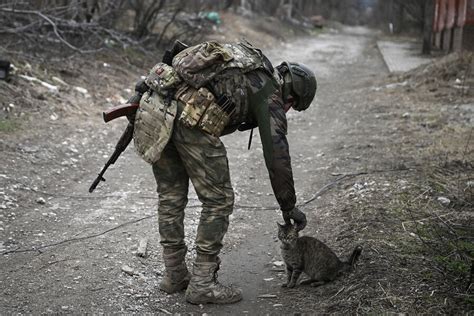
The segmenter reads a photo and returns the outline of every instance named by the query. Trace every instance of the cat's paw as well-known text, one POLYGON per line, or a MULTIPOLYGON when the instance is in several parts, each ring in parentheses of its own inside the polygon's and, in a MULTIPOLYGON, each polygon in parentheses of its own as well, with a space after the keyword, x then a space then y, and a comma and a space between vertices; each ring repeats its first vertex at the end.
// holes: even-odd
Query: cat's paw
POLYGON ((316 282, 315 281, 311 279, 306 279, 308 280, 304 280, 300 282, 300 285, 308 285, 314 283, 312 282, 316 282))

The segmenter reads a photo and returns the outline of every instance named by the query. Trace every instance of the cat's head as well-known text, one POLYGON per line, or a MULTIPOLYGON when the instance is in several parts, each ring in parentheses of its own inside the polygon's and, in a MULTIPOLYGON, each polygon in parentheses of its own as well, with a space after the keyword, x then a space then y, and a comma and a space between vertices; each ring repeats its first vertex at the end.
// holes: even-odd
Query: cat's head
POLYGON ((291 247, 295 247, 298 236, 298 230, 297 230, 295 225, 289 224, 290 225, 287 224, 283 225, 277 222, 278 226, 278 237, 281 242, 285 245, 287 245, 291 247))

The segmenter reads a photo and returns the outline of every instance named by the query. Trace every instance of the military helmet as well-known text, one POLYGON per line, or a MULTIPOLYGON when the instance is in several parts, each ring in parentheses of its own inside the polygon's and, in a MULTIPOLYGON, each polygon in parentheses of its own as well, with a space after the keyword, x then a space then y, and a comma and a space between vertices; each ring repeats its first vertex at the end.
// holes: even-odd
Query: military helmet
POLYGON ((295 110, 300 111, 306 110, 310 105, 315 95, 317 88, 317 82, 313 71, 303 64, 299 63, 283 61, 279 66, 275 67, 283 77, 285 82, 284 85, 290 88, 284 96, 285 100, 289 93, 295 98, 295 102, 292 106, 295 110))

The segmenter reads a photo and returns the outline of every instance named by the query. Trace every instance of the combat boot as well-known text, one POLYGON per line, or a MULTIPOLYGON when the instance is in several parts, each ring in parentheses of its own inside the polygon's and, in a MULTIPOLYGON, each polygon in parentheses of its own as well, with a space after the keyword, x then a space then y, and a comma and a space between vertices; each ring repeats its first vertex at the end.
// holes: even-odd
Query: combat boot
POLYGON ((174 252, 170 252, 169 250, 165 249, 163 253, 163 257, 165 265, 165 275, 160 285, 160 290, 170 294, 186 289, 189 283, 190 279, 190 275, 187 268, 185 261, 185 257, 187 249, 188 248, 184 248, 174 252))
POLYGON ((217 272, 219 268, 220 260, 216 262, 195 262, 193 265, 192 275, 191 280, 185 294, 186 299, 189 303, 196 304, 204 304, 208 303, 223 304, 235 303, 242 299, 242 290, 231 286, 225 286, 218 282, 217 277, 217 272))

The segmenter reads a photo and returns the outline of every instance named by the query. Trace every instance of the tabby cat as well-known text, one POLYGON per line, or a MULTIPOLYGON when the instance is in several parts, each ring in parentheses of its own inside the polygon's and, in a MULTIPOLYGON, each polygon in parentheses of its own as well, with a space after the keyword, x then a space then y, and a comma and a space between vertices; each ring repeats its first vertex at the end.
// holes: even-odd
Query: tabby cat
POLYGON ((278 237, 282 243, 281 248, 282 257, 286 265, 287 275, 287 282, 281 286, 291 288, 295 287, 302 272, 309 276, 309 279, 301 282, 301 284, 309 284, 312 286, 318 286, 331 281, 335 279, 340 273, 351 270, 355 262, 358 260, 362 250, 362 246, 357 246, 352 253, 348 261, 340 261, 334 252, 324 243, 313 237, 306 236, 298 237, 298 232, 294 225, 282 225, 278 223, 279 228, 278 237))

